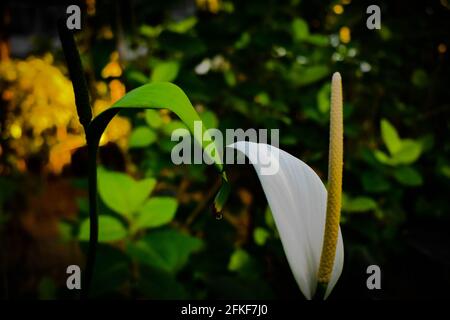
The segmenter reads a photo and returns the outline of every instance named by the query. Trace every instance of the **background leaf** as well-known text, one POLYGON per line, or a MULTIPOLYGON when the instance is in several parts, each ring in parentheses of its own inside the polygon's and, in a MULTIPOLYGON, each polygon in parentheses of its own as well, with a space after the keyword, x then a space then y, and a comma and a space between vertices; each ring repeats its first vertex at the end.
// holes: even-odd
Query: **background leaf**
POLYGON ((392 125, 390 122, 385 119, 381 119, 381 130, 382 138, 391 155, 393 155, 399 151, 402 145, 401 139, 400 138, 396 130, 392 125))
POLYGON ((344 211, 351 212, 363 212, 373 210, 377 208, 377 204, 373 199, 368 197, 360 196, 361 197, 349 198, 343 197, 343 201, 342 208, 344 211))
POLYGON ((144 126, 140 126, 133 130, 130 136, 129 141, 129 147, 132 148, 139 148, 146 147, 150 145, 156 141, 157 137, 156 133, 149 128, 144 126))
POLYGON ((129 218, 131 214, 141 207, 152 191, 156 184, 156 180, 152 178, 149 178, 138 181, 123 173, 110 171, 103 168, 98 168, 98 185, 100 197, 109 208, 129 218))
POLYGON ((128 253, 138 261, 144 264, 173 273, 179 271, 187 262, 190 255, 195 252, 199 251, 202 247, 202 241, 199 239, 172 229, 166 230, 156 230, 134 243, 128 245, 128 253))
POLYGON ((423 181, 422 177, 418 171, 411 167, 400 167, 395 170, 394 175, 395 179, 402 184, 408 186, 417 186, 422 185, 423 181))
POLYGON ((306 39, 309 35, 309 29, 308 25, 305 20, 304 20, 300 18, 295 18, 292 22, 292 31, 294 40, 299 42, 306 39))
POLYGON ((149 109, 145 111, 145 115, 146 123, 151 127, 155 128, 159 128, 162 126, 163 122, 161 116, 157 110, 149 109))
POLYGON ((179 63, 174 61, 171 61, 167 62, 162 62, 157 64, 152 73, 150 80, 153 82, 170 82, 175 80, 178 74, 179 68, 179 63))
MULTIPOLYGON (((118 219, 111 216, 103 215, 99 215, 99 231, 98 238, 99 242, 108 242, 122 240, 127 236, 128 232, 122 223, 118 219)), ((90 232, 89 227, 89 219, 85 219, 81 224, 78 238, 83 241, 88 241, 90 232)))
POLYGON ((392 159, 395 164, 411 164, 415 162, 420 156, 422 151, 422 147, 420 143, 409 139, 406 139, 402 141, 402 143, 400 149, 393 155, 392 159))
POLYGON ((136 215, 135 226, 136 229, 153 228, 161 226, 170 222, 175 216, 177 208, 177 202, 175 198, 165 197, 153 197, 146 201, 141 208, 137 211, 136 215))

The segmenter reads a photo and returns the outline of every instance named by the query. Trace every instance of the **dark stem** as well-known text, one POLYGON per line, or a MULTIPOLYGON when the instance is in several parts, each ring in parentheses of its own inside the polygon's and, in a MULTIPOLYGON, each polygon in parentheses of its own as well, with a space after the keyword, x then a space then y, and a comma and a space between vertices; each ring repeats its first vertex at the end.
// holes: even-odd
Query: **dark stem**
POLYGON ((313 298, 314 301, 323 301, 324 299, 328 283, 319 282, 317 284, 317 288, 315 294, 313 298))
POLYGON ((87 258, 82 280, 82 288, 81 297, 84 299, 88 297, 94 273, 94 269, 98 239, 98 229, 97 196, 97 145, 97 141, 91 141, 88 139, 88 170, 89 206, 90 232, 87 258))
POLYGON ((75 101, 80 123, 83 125, 86 134, 87 128, 92 118, 92 112, 90 104, 89 93, 80 58, 72 32, 67 29, 64 18, 63 19, 58 20, 58 29, 59 35, 67 65, 75 96, 75 101))
POLYGON ((92 117, 92 112, 90 102, 89 93, 80 58, 72 32, 66 28, 65 19, 58 19, 58 31, 73 88, 75 97, 75 101, 80 123, 84 128, 86 139, 88 142, 88 160, 89 205, 90 227, 90 233, 87 258, 85 268, 82 274, 82 279, 81 298, 87 298, 92 281, 95 261, 98 238, 97 192, 97 170, 96 166, 98 139, 90 139, 88 130, 92 117))

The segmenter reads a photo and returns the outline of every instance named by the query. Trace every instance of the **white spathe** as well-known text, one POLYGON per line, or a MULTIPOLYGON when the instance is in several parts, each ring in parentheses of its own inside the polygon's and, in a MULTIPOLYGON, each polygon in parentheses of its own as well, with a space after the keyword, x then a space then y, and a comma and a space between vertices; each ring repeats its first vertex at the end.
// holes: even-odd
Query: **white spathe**
MULTIPOLYGON (((312 299, 315 293, 317 284, 317 278, 323 241, 326 215, 327 192, 325 186, 315 172, 304 162, 284 151, 268 144, 241 141, 227 146, 238 150, 246 155, 256 170, 271 209, 282 243, 288 262, 301 291, 307 299, 312 299), (269 167, 277 170, 268 170, 269 167)), ((332 275, 326 291, 325 298, 329 295, 341 274, 344 260, 342 235, 339 228, 339 233, 332 275)))

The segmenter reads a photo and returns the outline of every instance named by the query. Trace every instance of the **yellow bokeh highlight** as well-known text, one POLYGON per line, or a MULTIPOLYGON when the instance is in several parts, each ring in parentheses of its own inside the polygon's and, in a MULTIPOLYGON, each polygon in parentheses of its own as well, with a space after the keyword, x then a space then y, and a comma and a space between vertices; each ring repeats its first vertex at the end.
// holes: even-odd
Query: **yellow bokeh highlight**
POLYGON ((351 31, 348 27, 344 26, 345 27, 341 27, 339 31, 339 38, 341 42, 346 44, 350 42, 351 40, 351 31))
POLYGON ((108 40, 113 39, 114 35, 112 30, 110 26, 105 26, 101 28, 98 33, 98 37, 103 39, 107 39, 108 40))
POLYGON ((442 54, 446 52, 447 51, 447 47, 444 43, 440 43, 438 46, 438 52, 442 54))
POLYGON ((334 5, 333 8, 333 12, 338 15, 342 14, 344 11, 344 9, 342 5, 334 5))
POLYGON ((10 133, 11 137, 15 139, 19 139, 22 135, 22 130, 20 126, 18 124, 14 123, 10 128, 10 133))
POLYGON ((119 58, 118 51, 117 53, 116 51, 111 54, 110 58, 110 62, 102 69, 101 76, 105 79, 109 78, 110 77, 120 77, 122 74, 122 69, 119 62, 119 58))
POLYGON ((118 80, 112 80, 109 84, 110 93, 111 99, 111 103, 114 103, 125 95, 126 89, 123 83, 122 83, 118 80))
POLYGON ((219 11, 220 7, 220 1, 218 0, 196 0, 196 4, 199 9, 211 12, 212 13, 216 13, 219 11))
MULTIPOLYGON (((65 165, 70 164, 72 152, 85 145, 85 138, 84 131, 78 119, 72 85, 70 81, 55 64, 52 54, 47 54, 41 57, 30 57, 24 60, 12 59, 0 61, 0 85, 3 90, 1 97, 4 102, 5 124, 2 130, 8 143, 17 170, 26 171, 26 159, 32 154, 43 153, 44 159, 48 159, 44 169, 56 174, 61 173, 65 165)), ((102 81, 95 84, 92 89, 92 96, 98 98, 92 102, 94 115, 111 106, 114 102, 125 94, 125 86, 117 79, 107 83, 102 81)), ((131 128, 129 121, 117 115, 107 128, 102 141, 106 143, 110 142, 118 144, 121 148, 125 149, 131 128)), ((118 55, 111 57, 117 59, 118 55)))
POLYGON ((96 14, 96 1, 94 0, 86 0, 86 10, 88 15, 91 16, 92 16, 96 14))

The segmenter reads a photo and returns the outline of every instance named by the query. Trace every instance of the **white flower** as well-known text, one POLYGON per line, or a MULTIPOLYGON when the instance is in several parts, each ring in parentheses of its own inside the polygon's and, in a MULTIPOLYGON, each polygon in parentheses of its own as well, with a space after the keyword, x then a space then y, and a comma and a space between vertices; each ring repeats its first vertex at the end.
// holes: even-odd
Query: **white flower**
MULTIPOLYGON (((241 141, 228 146, 230 148, 235 148, 246 155, 255 168, 270 206, 282 243, 288 262, 301 291, 308 300, 313 298, 317 287, 318 279, 318 273, 324 238, 327 204, 327 190, 317 174, 305 163, 288 153, 271 145, 244 141, 241 141), (278 168, 267 175, 267 167, 278 168)), ((335 285, 342 271, 344 258, 343 253, 343 242, 341 232, 339 228, 334 264, 324 298, 328 296, 335 285)))

